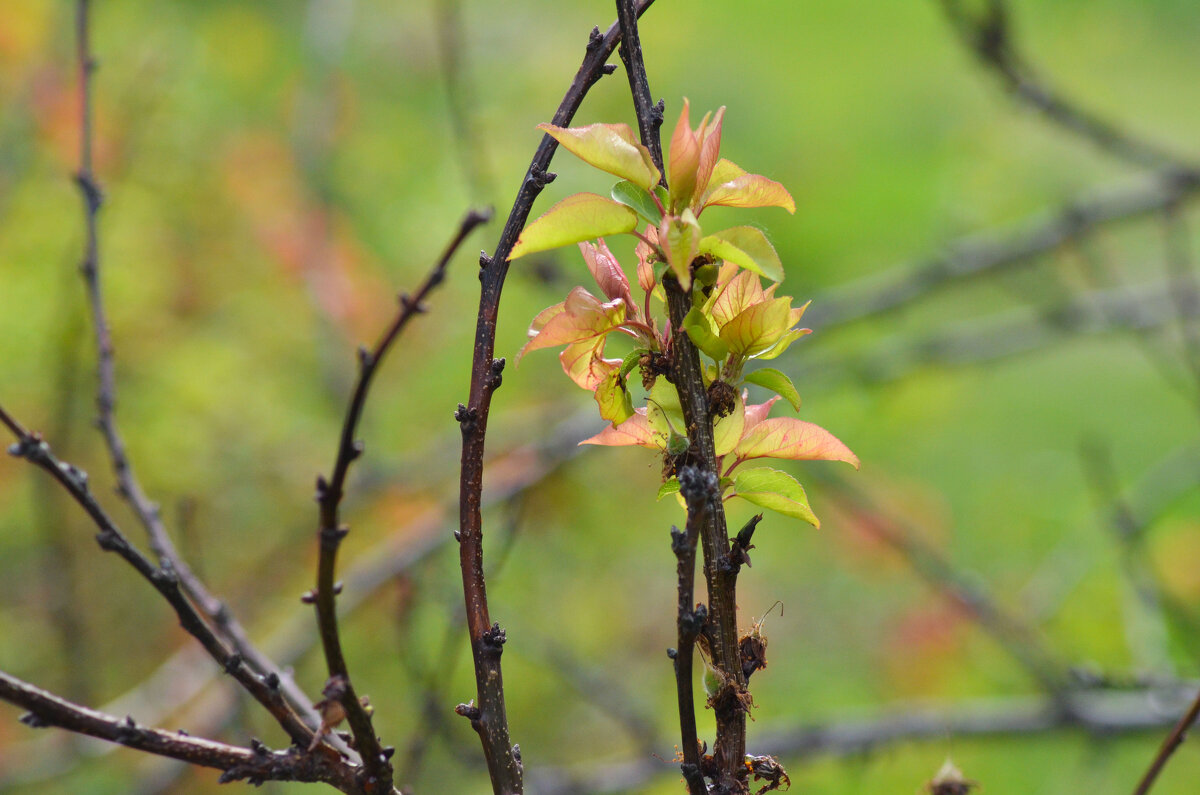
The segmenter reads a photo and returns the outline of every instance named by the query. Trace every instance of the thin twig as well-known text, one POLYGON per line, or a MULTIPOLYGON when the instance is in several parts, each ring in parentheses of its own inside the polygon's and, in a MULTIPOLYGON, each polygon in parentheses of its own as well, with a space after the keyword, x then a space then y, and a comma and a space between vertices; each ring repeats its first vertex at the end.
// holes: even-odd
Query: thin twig
POLYGON ((273 751, 255 740, 249 749, 191 736, 181 731, 171 732, 139 726, 132 717, 120 718, 83 707, 0 671, 0 699, 30 710, 20 720, 32 728, 55 726, 74 732, 110 741, 131 748, 197 765, 223 770, 220 782, 246 781, 255 784, 270 780, 327 783, 346 793, 356 792, 352 769, 323 754, 306 754, 295 748, 284 751, 273 751))
POLYGON ((98 214, 103 202, 103 193, 93 169, 93 120, 92 79, 97 65, 90 49, 90 0, 76 0, 76 41, 79 72, 79 100, 81 124, 80 149, 80 167, 75 179, 83 199, 86 238, 84 256, 80 267, 85 283, 97 353, 97 425, 102 434, 117 481, 118 492, 130 506, 146 532, 150 548, 162 567, 173 570, 183 591, 213 625, 216 632, 259 675, 277 678, 284 695, 293 710, 314 729, 320 721, 311 708, 311 700, 296 685, 293 679, 256 648, 226 605, 210 591, 179 554, 163 523, 159 507, 144 492, 137 477, 115 419, 116 391, 114 348, 102 294, 98 226, 98 214))
POLYGON ((56 458, 47 443, 38 435, 29 432, 0 406, 0 423, 6 426, 18 441, 8 449, 10 454, 24 459, 48 472, 88 514, 99 531, 96 537, 102 549, 117 553, 163 596, 175 611, 184 629, 197 639, 215 661, 272 714, 294 743, 306 747, 313 735, 312 731, 289 706, 280 691, 278 679, 269 675, 261 676, 249 668, 239 654, 226 647, 184 594, 175 572, 167 562, 158 568, 130 543, 89 491, 87 474, 74 466, 56 458))
POLYGON ((355 436, 373 377, 384 357, 412 317, 424 311, 422 302, 430 292, 443 281, 448 263, 470 232, 490 219, 490 212, 471 211, 464 217, 457 232, 428 276, 413 296, 400 295, 400 309, 373 349, 359 348, 359 374, 344 420, 332 474, 328 479, 318 477, 317 494, 320 517, 317 586, 312 598, 316 608, 318 625, 330 681, 339 680, 343 685, 336 690, 363 761, 365 773, 387 792, 392 786, 392 767, 374 732, 370 716, 356 693, 341 646, 337 621, 335 576, 337 552, 349 529, 340 523, 339 511, 349 467, 363 452, 363 444, 355 436))
POLYGON ((1062 698, 1066 684, 1065 669, 1052 651, 1048 649, 1035 629, 1004 609, 981 585, 955 568, 938 550, 920 540, 917 534, 906 528, 895 513, 877 505, 865 491, 833 473, 815 470, 809 477, 833 485, 851 509, 864 515, 862 527, 892 547, 926 583, 952 600, 1000 645, 1043 689, 1049 697, 1060 701, 1066 710, 1069 706, 1062 698))
POLYGON ((653 161, 662 174, 662 185, 666 179, 660 131, 663 122, 664 106, 662 99, 654 105, 643 58, 634 0, 615 0, 621 34, 620 56, 625 67, 635 108, 640 140, 650 151, 653 161))
POLYGON ((1150 790, 1175 751, 1184 740, 1188 731, 1200 715, 1200 692, 1198 692, 1190 707, 1179 720, 1165 739, 1156 755, 1134 791, 1133 795, 1146 795, 1150 790))
POLYGON ((1155 213, 1194 195, 1200 188, 1199 175, 1170 170, 1165 170, 1137 183, 1081 196, 1050 213, 1039 213, 1006 231, 985 233, 962 238, 949 244, 945 254, 914 263, 895 266, 829 290, 815 297, 805 319, 806 323, 825 332, 837 325, 868 317, 875 318, 911 303, 953 283, 1023 262, 1052 251, 1063 244, 1125 220, 1131 220, 1155 213))
POLYGON ((1122 160, 1142 167, 1156 169, 1166 166, 1196 172, 1192 164, 1154 144, 1144 141, 1091 112, 1080 107, 1073 100, 1050 88, 1018 50, 1011 26, 1011 12, 1006 0, 987 0, 984 12, 975 16, 966 10, 962 0, 940 0, 943 8, 953 28, 965 45, 970 48, 982 63, 993 70, 1017 98, 1039 111, 1049 120, 1071 133, 1091 142, 1102 150, 1122 160))
MULTIPOLYGON (((545 134, 527 170, 493 255, 481 254, 481 287, 468 402, 459 406, 455 414, 462 434, 459 547, 465 608, 476 679, 476 703, 460 705, 456 712, 469 718, 479 734, 495 795, 520 795, 523 777, 519 748, 510 742, 500 659, 505 636, 502 629, 491 621, 488 609, 483 561, 481 501, 486 431, 492 396, 500 384, 505 360, 494 358, 496 328, 500 297, 509 266, 508 256, 528 218, 535 199, 555 175, 547 171, 558 143, 545 134)), ((605 64, 619 40, 619 26, 615 22, 605 34, 593 29, 583 61, 552 120, 556 126, 568 126, 592 84, 614 69, 605 64)), ((653 0, 643 0, 638 7, 639 15, 649 7, 653 0)))

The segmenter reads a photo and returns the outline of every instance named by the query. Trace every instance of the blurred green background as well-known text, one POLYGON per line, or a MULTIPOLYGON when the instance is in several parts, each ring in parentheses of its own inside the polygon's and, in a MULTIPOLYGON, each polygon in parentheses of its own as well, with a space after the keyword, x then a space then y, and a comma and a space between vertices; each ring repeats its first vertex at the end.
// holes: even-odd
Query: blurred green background
MULTIPOLYGON (((938 254, 964 235, 1006 233, 1079 197, 1139 184, 1146 176, 1015 102, 957 41, 935 1, 658 2, 642 20, 650 87, 673 121, 683 95, 699 110, 727 105, 723 154, 788 186, 799 210, 759 212, 789 270, 781 292, 814 301, 809 319, 816 332, 781 361, 804 395, 801 416, 831 429, 863 459, 857 475, 827 463, 789 467, 806 485, 823 529, 768 515, 739 597, 745 626, 781 599, 785 611, 766 620, 770 668, 755 676, 750 742, 806 726, 987 701, 1000 707, 1040 693, 1029 672, 880 535, 902 533, 1033 628, 1056 666, 1081 669, 1100 695, 1149 680, 1196 678, 1200 645, 1200 502, 1195 491, 1197 392, 1170 303, 1149 308, 1159 325, 1139 334, 1038 324, 1039 312, 1088 298, 1094 286, 1161 285, 1172 270, 1162 215, 1139 217, 985 277, 950 283, 891 313, 822 327, 821 312, 860 280, 938 254), (1143 531, 1124 544, 1107 515, 1127 495, 1143 531), (1031 327, 1042 331, 1020 355, 993 355, 1031 327)), ((581 58, 589 29, 615 18, 611 2, 157 2, 110 0, 95 7, 97 151, 105 290, 117 351, 120 421, 144 487, 160 502, 181 550, 263 643, 288 659, 311 694, 325 679, 301 594, 315 577, 313 476, 330 467, 359 342, 370 342, 392 313, 394 292, 417 284, 469 205, 494 204, 504 216, 539 138, 581 58)), ((674 564, 666 531, 682 517, 672 501, 654 502, 660 465, 643 450, 572 450, 600 425, 549 352, 507 370, 491 416, 489 487, 503 493, 486 513, 492 614, 509 632, 504 660, 511 724, 530 777, 640 760, 658 775, 619 791, 678 793, 673 675, 663 650, 674 643, 674 564)), ((362 602, 343 623, 352 672, 412 791, 488 792, 474 733, 451 709, 474 695, 451 534, 460 442, 452 411, 466 397, 477 293, 473 250, 494 248, 499 221, 471 240, 379 376, 362 427, 368 455, 352 472, 342 567, 384 566, 417 548, 428 554, 370 589, 347 573, 347 598, 362 602)), ((94 361, 77 267, 84 235, 76 187, 78 134, 70 2, 24 0, 0 6, 0 403, 91 473, 94 488, 137 541, 141 532, 117 498, 92 420, 94 361)), ((0 461, 0 669, 100 708, 245 744, 251 734, 281 746, 281 732, 193 656, 171 613, 120 561, 97 550, 86 520, 26 464, 0 461), (109 704, 135 689, 144 701, 109 704)), ((1016 0, 1011 6, 1020 48, 1054 86, 1132 134, 1190 154, 1200 133, 1200 9, 1185 0, 1016 0)), ((783 753, 796 790, 810 793, 917 792, 949 755, 989 793, 1129 793, 1166 731, 1094 737, 1073 730, 975 738, 947 731, 846 756, 783 753)), ((0 792, 214 792, 217 775, 28 730, 6 704, 0 707, 0 792)), ((515 265, 502 304, 497 351, 512 360, 531 317, 587 275, 576 253, 515 265)), ((575 123, 633 121, 623 71, 595 86, 575 123)), ((560 152, 536 213, 570 192, 606 189, 604 178, 560 152)), ((1185 744, 1155 792, 1194 792, 1200 756, 1185 744)), ((1184 201, 1175 243, 1193 248, 1184 201)), ((1171 708, 1135 691, 1135 709, 1171 708)))

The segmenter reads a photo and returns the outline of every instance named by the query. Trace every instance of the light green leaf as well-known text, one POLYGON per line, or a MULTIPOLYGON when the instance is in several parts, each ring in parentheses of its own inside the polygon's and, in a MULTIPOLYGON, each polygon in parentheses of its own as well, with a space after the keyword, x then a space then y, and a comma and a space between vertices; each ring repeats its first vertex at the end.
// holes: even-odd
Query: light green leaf
POLYGON ((539 124, 538 128, 557 140, 565 148, 592 166, 632 182, 647 191, 652 190, 659 181, 660 174, 648 149, 637 140, 628 124, 597 124, 574 128, 563 128, 548 124, 539 124))
POLYGON ((819 528, 820 523, 810 506, 803 487, 790 474, 770 468, 757 468, 737 472, 733 477, 734 496, 740 497, 757 506, 769 509, 790 517, 801 519, 819 528))
POLYGON ((746 411, 742 396, 740 394, 736 396, 734 409, 730 414, 716 419, 713 431, 715 456, 719 458, 731 452, 737 445, 744 431, 746 416, 746 411))
POLYGON ((648 192, 639 186, 627 180, 624 180, 615 184, 611 190, 611 196, 616 201, 635 210, 641 217, 657 226, 661 223, 662 213, 648 192))
POLYGON ((594 390, 594 397, 599 407, 599 412, 602 418, 609 421, 613 427, 618 426, 634 415, 631 399, 625 387, 624 381, 617 369, 613 369, 605 375, 594 390))
POLYGON ((776 251, 761 230, 747 226, 730 228, 703 238, 699 244, 700 252, 731 262, 776 282, 782 281, 784 273, 782 264, 776 251))
POLYGON ((793 406, 795 410, 799 410, 801 403, 800 395, 790 378, 781 371, 771 368, 763 368, 744 375, 744 381, 766 388, 788 400, 793 406))
POLYGON ((642 357, 648 353, 648 349, 642 348, 638 348, 626 355, 623 359, 620 366, 620 373, 622 377, 626 377, 634 368, 638 366, 642 357))
POLYGON ((667 257, 670 268, 684 291, 691 290, 691 264, 698 254, 702 231, 691 209, 685 209, 681 215, 665 217, 660 227, 659 240, 667 257))
POLYGON ((680 484, 677 477, 672 477, 662 484, 657 493, 656 499, 660 500, 667 495, 680 493, 680 484))
POLYGON ((588 193, 578 193, 563 199, 526 227, 508 257, 510 261, 526 255, 613 234, 627 233, 636 228, 638 223, 638 214, 628 207, 596 194, 588 193))
POLYGON ((720 331, 721 338, 735 355, 748 357, 769 350, 789 330, 791 310, 790 306, 791 298, 784 297, 759 302, 751 305, 723 326, 720 331))
POLYGON ((720 339, 715 328, 710 320, 699 307, 693 306, 684 319, 682 327, 696 346, 708 356, 719 362, 724 360, 729 351, 728 345, 720 339))

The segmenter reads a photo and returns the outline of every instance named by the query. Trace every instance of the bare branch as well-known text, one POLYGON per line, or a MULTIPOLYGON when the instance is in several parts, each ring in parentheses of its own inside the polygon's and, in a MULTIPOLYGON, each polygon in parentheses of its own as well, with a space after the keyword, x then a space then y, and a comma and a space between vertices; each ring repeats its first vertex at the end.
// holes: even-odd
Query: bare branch
POLYGON ((250 749, 188 736, 185 732, 169 732, 139 726, 131 716, 122 719, 75 704, 0 671, 0 698, 30 711, 20 721, 33 728, 52 726, 106 740, 142 751, 224 771, 220 779, 222 783, 242 780, 256 784, 271 780, 327 783, 347 793, 356 792, 352 768, 342 764, 335 752, 304 754, 294 747, 286 751, 273 751, 255 740, 250 749))
POLYGON ((1190 707, 1179 720, 1165 739, 1146 772, 1134 791, 1134 795, 1145 795, 1150 791, 1158 776, 1166 765, 1177 748, 1182 744, 1187 732, 1200 716, 1200 692, 1198 692, 1190 707))
POLYGON ((987 0, 984 13, 974 16, 965 9, 962 0, 940 0, 943 8, 952 26, 964 44, 973 51, 981 63, 993 70, 1012 93, 1020 100, 1040 112, 1054 124, 1090 142, 1111 155, 1138 166, 1155 169, 1164 167, 1179 168, 1195 174, 1195 167, 1185 160, 1131 134, 1091 112, 1080 107, 1073 100, 1050 88, 1018 50, 1011 26, 1011 12, 1006 0, 987 0))
POLYGON ((175 611, 183 628, 197 639, 214 660, 260 703, 264 706, 288 734, 293 742, 303 747, 312 739, 312 732, 290 707, 282 696, 278 679, 269 675, 261 676, 249 668, 239 654, 230 650, 217 636, 182 591, 178 577, 168 561, 158 568, 130 543, 89 491, 87 473, 72 465, 57 459, 46 442, 37 435, 26 430, 0 406, 0 422, 19 440, 7 450, 13 456, 23 458, 49 473, 87 513, 99 531, 96 537, 102 549, 117 553, 163 596, 175 611))
POLYGON ((959 239, 948 245, 946 253, 923 261, 893 267, 827 291, 815 297, 806 317, 807 323, 826 332, 834 326, 867 317, 876 317, 915 301, 953 283, 1015 265, 1052 251, 1064 243, 1093 234, 1097 229, 1159 212, 1192 196, 1200 189, 1200 175, 1170 170, 1165 170, 1137 183, 1079 197, 1054 212, 1038 214, 1007 231, 985 233, 959 239))
POLYGON ((374 733, 370 716, 355 691, 342 650, 337 622, 335 576, 337 552, 348 531, 340 522, 339 511, 349 467, 363 452, 363 444, 354 438, 366 401, 373 376, 386 354, 413 316, 424 311, 422 302, 431 291, 443 281, 448 263, 470 232, 490 219, 490 212, 471 211, 464 218, 457 233, 419 289, 412 296, 400 295, 398 313, 372 350, 359 349, 359 375, 345 416, 337 454, 330 479, 318 478, 317 493, 320 516, 317 586, 312 598, 316 608, 319 629, 326 660, 330 683, 338 682, 335 698, 341 703, 361 754, 366 775, 386 791, 393 785, 389 751, 385 752, 374 733))
POLYGON ((296 686, 295 682, 252 644, 244 630, 225 604, 210 591, 179 554, 163 523, 159 507, 145 493, 137 477, 115 418, 116 390, 114 347, 102 295, 98 223, 98 214, 103 202, 102 190, 93 170, 93 120, 92 77, 97 66, 90 48, 90 0, 76 0, 76 43, 79 72, 79 99, 81 123, 80 166, 75 179, 83 199, 86 238, 84 256, 80 267, 85 283, 97 353, 97 425, 102 434, 117 481, 119 494, 126 500, 146 532, 150 548, 163 568, 172 570, 183 591, 213 625, 219 637, 260 675, 278 680, 282 691, 292 709, 314 728, 320 722, 311 708, 311 700, 296 686))
MULTIPOLYGON (((462 434, 459 547, 466 614, 476 678, 476 703, 460 705, 458 712, 469 718, 480 737, 494 790, 497 795, 521 794, 523 774, 518 747, 510 742, 500 659, 505 635, 499 624, 493 624, 489 615, 483 564, 481 501, 486 431, 492 396, 500 384, 505 361, 494 358, 496 326, 500 299, 509 264, 507 260, 537 197, 555 175, 547 170, 557 147, 557 141, 545 134, 532 159, 492 257, 481 255, 481 288, 468 403, 460 404, 455 414, 462 434)), ((591 86, 614 69, 605 64, 619 40, 619 26, 615 22, 604 35, 594 28, 589 40, 586 55, 551 122, 558 126, 568 126, 591 86)), ((637 7, 639 15, 649 7, 653 0, 642 0, 637 7)))
POLYGON ((621 34, 621 44, 619 52, 628 78, 638 123, 640 140, 649 150, 655 164, 662 174, 660 183, 665 185, 666 178, 660 131, 663 122, 664 102, 653 104, 648 78, 644 64, 634 0, 615 0, 621 34))

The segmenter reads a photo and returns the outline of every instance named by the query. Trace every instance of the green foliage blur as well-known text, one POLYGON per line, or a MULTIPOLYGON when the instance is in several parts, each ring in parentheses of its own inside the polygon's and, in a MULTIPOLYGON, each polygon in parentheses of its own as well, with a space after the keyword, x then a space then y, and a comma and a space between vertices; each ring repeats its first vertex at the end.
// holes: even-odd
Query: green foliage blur
MULTIPOLYGON (((807 301, 815 331, 774 365, 792 374, 804 399, 800 416, 830 429, 862 458, 862 472, 831 479, 831 463, 785 467, 805 484, 823 529, 769 515, 738 594, 746 628, 778 599, 785 609, 765 622, 770 668, 754 676, 751 739, 784 729, 936 705, 1038 695, 1038 686, 1010 655, 872 533, 878 518, 838 500, 842 479, 1040 630, 1061 662, 1126 682, 1145 675, 1196 678, 1200 628, 1200 504, 1193 487, 1160 505, 1144 537, 1144 561, 1186 619, 1158 621, 1133 591, 1120 544, 1099 506, 1179 471, 1155 467, 1196 438, 1196 390, 1168 327, 1165 349, 1128 334, 1063 335, 1020 355, 922 365, 926 338, 970 339, 997 318, 1030 318, 1088 286, 1084 259, 1100 256, 1122 284, 1164 279, 1162 219, 1134 220, 989 278, 950 285, 902 311, 821 330, 823 292, 935 253, 962 235, 1003 230, 1080 195, 1129 183, 1139 174, 1014 102, 953 36, 935 1, 658 1, 642 21, 650 88, 673 120, 685 95, 698 110, 727 106, 722 152, 747 169, 780 180, 798 200, 796 216, 759 212, 788 270, 783 292, 807 301), (1115 482, 1099 489, 1087 477, 1081 443, 1111 454, 1115 482)), ((417 285, 470 205, 494 204, 503 219, 538 140, 579 63, 591 28, 616 18, 611 3, 314 0, 279 3, 106 1, 95 6, 97 159, 102 187, 101 265, 118 358, 118 419, 145 489, 159 501, 182 551, 264 645, 298 624, 297 679, 312 694, 325 679, 308 609, 297 598, 315 579, 314 476, 330 468, 359 343, 372 342, 395 308, 394 293, 417 285)), ((661 467, 645 450, 589 449, 540 473, 536 454, 563 419, 595 409, 544 351, 506 371, 490 417, 488 488, 536 484, 485 513, 491 613, 509 633, 504 659, 512 731, 528 771, 661 756, 661 773, 637 793, 682 792, 671 758, 678 735, 669 647, 675 640, 674 564, 667 530, 683 518, 671 499, 655 502, 661 467)), ((475 735, 451 710, 474 695, 452 540, 460 440, 452 410, 466 398, 477 295, 475 250, 495 248, 499 220, 471 240, 378 376, 362 427, 367 456, 351 471, 343 570, 437 540, 448 542, 376 590, 342 622, 352 674, 412 791, 489 792, 475 735)), ((71 3, 24 0, 0 4, 0 403, 91 475, 93 487, 134 540, 144 538, 116 495, 93 419, 94 356, 78 270, 84 227, 72 174, 79 161, 71 3)), ((0 460, 0 669, 98 708, 141 685, 188 642, 165 605, 116 558, 99 551, 83 515, 21 461, 0 460)), ((1056 87, 1131 132, 1188 153, 1200 137, 1200 9, 1185 0, 1017 0, 1011 4, 1022 49, 1056 87)), ((797 791, 815 794, 918 791, 948 755, 989 793, 1129 793, 1165 733, 1103 738, 1066 732, 994 739, 939 737, 845 758, 783 758, 797 791)), ((216 774, 28 729, 0 704, 0 792, 217 792, 216 774)), ((281 746, 282 733, 222 680, 197 695, 167 688, 128 710, 141 722, 281 746)), ((534 314, 587 276, 577 252, 566 250, 515 262, 502 306, 497 352, 512 359, 534 314)), ((575 123, 634 121, 622 71, 595 86, 575 123)), ((569 193, 596 189, 593 171, 561 153, 535 214, 569 193)), ((1200 758, 1185 744, 1154 792, 1192 793, 1200 758)), ((308 791, 299 785, 265 785, 272 794, 308 791)))

